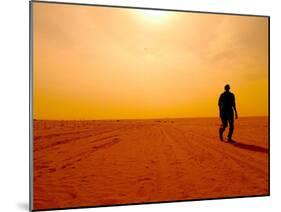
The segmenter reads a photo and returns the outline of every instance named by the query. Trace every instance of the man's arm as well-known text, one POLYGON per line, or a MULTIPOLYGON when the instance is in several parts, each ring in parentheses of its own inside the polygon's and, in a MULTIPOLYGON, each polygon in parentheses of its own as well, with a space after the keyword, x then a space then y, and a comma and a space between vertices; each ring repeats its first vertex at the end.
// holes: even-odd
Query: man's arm
POLYGON ((233 108, 235 112, 235 118, 237 119, 238 118, 238 114, 236 108, 235 96, 233 94, 233 108))
POLYGON ((222 113, 221 107, 222 109, 222 95, 220 95, 218 102, 219 110, 220 118, 222 114, 221 111, 222 113))

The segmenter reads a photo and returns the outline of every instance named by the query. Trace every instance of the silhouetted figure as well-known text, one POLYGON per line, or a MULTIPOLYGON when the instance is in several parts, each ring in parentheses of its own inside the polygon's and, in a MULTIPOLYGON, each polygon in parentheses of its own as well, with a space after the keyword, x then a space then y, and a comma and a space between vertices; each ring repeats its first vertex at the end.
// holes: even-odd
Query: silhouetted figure
POLYGON ((235 99, 235 98, 234 94, 229 91, 230 90, 230 86, 228 84, 224 86, 225 91, 220 95, 218 103, 219 107, 220 116, 222 123, 222 124, 219 130, 220 140, 223 141, 223 133, 228 125, 229 122, 229 126, 228 141, 233 143, 232 136, 234 128, 234 113, 235 111, 235 117, 237 120, 238 116, 236 108, 235 99))

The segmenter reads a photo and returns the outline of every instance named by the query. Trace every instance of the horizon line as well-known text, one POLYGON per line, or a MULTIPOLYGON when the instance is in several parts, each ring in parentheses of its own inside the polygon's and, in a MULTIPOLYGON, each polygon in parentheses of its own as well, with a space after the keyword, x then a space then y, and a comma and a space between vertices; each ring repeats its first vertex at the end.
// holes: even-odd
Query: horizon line
MULTIPOLYGON (((102 119, 41 119, 33 118, 34 121, 115 121, 120 120, 118 121, 125 120, 123 121, 130 120, 159 120, 176 119, 197 119, 212 118, 216 118, 220 119, 220 117, 216 116, 204 116, 200 117, 171 117, 153 118, 116 118, 108 119, 110 118, 102 119)), ((243 118, 267 118, 270 116, 266 115, 252 115, 250 116, 238 116, 238 119, 243 118)))

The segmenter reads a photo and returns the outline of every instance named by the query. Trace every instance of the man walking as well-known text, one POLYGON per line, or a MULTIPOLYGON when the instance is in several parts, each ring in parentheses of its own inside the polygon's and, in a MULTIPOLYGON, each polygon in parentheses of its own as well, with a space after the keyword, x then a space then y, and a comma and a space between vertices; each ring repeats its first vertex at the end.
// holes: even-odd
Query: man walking
POLYGON ((225 91, 220 95, 218 103, 219 107, 220 116, 222 123, 221 128, 220 126, 219 132, 220 140, 223 141, 223 133, 228 125, 229 122, 229 126, 228 141, 233 143, 232 136, 234 128, 234 113, 235 111, 235 117, 237 120, 238 116, 236 108, 235 99, 235 98, 234 94, 229 91, 230 90, 230 86, 228 84, 224 86, 225 91))

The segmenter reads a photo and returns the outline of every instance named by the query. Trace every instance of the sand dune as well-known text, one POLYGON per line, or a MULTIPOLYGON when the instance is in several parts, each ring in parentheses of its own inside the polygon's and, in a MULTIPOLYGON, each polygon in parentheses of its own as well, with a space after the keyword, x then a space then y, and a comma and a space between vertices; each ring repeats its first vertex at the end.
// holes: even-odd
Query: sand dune
POLYGON ((163 201, 184 200, 253 195, 268 195, 268 126, 267 117, 257 117, 255 118, 240 118, 235 124, 234 138, 238 143, 232 144, 219 141, 218 136, 219 119, 215 118, 141 120, 87 121, 34 121, 34 209, 39 209, 122 204, 163 201))

